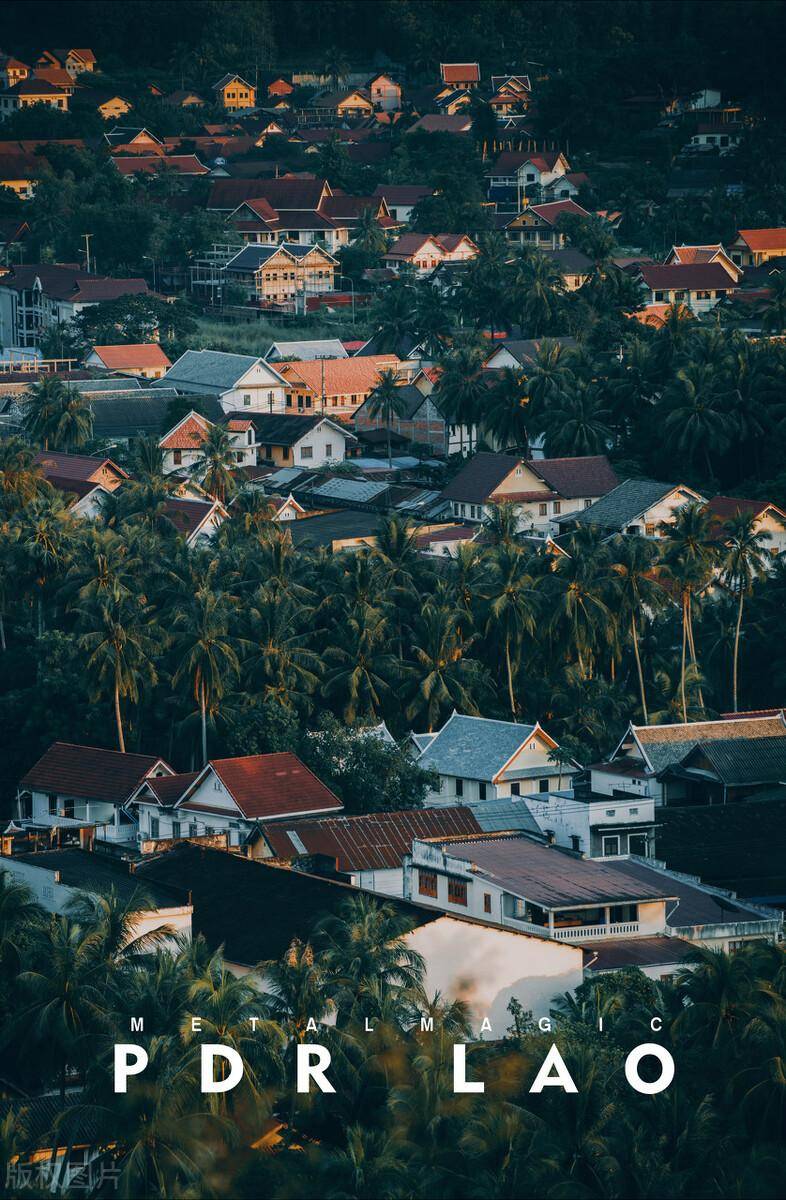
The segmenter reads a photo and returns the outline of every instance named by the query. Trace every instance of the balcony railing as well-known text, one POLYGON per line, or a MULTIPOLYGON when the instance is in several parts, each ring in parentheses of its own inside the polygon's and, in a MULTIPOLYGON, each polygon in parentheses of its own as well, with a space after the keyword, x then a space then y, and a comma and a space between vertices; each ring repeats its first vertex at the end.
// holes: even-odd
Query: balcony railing
POLYGON ((639 933, 639 922, 625 922, 606 925, 580 926, 553 930, 553 937, 558 940, 566 940, 570 941, 594 938, 621 937, 637 934, 639 933))

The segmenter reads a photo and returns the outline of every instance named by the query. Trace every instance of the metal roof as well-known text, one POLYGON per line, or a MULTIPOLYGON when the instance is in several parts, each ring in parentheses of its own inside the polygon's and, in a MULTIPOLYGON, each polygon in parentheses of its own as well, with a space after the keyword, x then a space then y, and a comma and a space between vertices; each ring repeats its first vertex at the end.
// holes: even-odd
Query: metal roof
POLYGON ((120 377, 107 376, 103 378, 71 381, 68 386, 75 388, 81 393, 120 392, 131 392, 141 390, 142 385, 137 377, 120 377))
POLYGON ((472 812, 483 832, 498 832, 508 830, 516 830, 542 836, 542 832, 523 797, 499 797, 471 805, 472 812))
POLYGON ((492 782, 502 768, 534 732, 535 726, 461 715, 454 712, 417 761, 422 768, 435 770, 442 775, 492 782))
POLYGON ((311 495, 317 498, 366 503, 375 499, 383 493, 388 490, 389 484, 361 480, 334 478, 313 489, 311 495))
POLYGON ((624 481, 588 508, 565 518, 566 523, 576 522, 581 525, 596 526, 617 530, 621 530, 674 490, 678 485, 645 479, 631 479, 624 481))
POLYGON ((257 356, 245 355, 208 350, 187 350, 173 365, 160 382, 171 387, 192 384, 214 387, 218 390, 230 390, 252 367, 261 361, 257 356))

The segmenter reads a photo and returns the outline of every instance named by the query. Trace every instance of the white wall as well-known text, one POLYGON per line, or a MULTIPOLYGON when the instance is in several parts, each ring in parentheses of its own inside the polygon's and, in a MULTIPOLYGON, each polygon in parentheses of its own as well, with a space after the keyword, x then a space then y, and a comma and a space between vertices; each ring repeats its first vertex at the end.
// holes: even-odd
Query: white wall
POLYGON ((345 460, 347 437, 336 427, 324 423, 316 426, 293 447, 293 467, 317 467, 329 462, 339 462, 345 460), (304 449, 312 451, 310 455, 303 456, 304 449))

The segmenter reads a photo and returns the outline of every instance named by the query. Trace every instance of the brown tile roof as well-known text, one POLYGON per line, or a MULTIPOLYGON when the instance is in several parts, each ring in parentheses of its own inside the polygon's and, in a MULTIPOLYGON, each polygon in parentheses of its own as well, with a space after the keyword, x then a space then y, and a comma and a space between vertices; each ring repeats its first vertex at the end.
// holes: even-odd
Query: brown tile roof
POLYGON ((198 776, 199 772, 192 772, 168 776, 151 777, 146 780, 146 784, 159 802, 164 807, 173 807, 198 776))
POLYGON ((739 514, 759 516, 771 508, 784 516, 781 510, 767 500, 759 500, 717 495, 708 502, 706 508, 713 517, 721 521, 725 521, 739 514))
POLYGON ((619 480, 607 457, 603 455, 578 457, 534 460, 528 460, 526 465, 554 491, 564 498, 597 497, 604 495, 618 485, 619 480))
POLYGON ((446 487, 441 494, 444 499, 473 503, 485 503, 503 481, 522 462, 518 457, 488 452, 479 452, 460 470, 458 474, 446 487))
POLYGON ((559 217, 564 214, 573 214, 583 217, 590 217, 590 213, 581 206, 571 199, 567 199, 549 203, 530 206, 529 210, 535 213, 550 225, 555 225, 559 217))
POLYGON ((245 200, 264 197, 275 210, 315 210, 319 208, 326 185, 324 180, 312 178, 287 178, 269 179, 248 180, 236 179, 218 179, 211 186, 207 207, 213 209, 234 209, 245 200))
POLYGON ((786 227, 739 230, 738 235, 747 245, 751 251, 768 251, 776 249, 782 251, 786 251, 786 227))
POLYGON ((160 441, 161 448, 167 450, 199 448, 204 442, 210 427, 210 421, 196 413, 191 413, 185 420, 180 423, 160 441))
MULTIPOLYGON (((291 752, 276 753, 212 760, 209 765, 227 789, 245 818, 268 820, 318 812, 340 811, 343 805, 336 795, 328 788, 291 752)), ((186 799, 180 806, 187 809, 193 806, 186 799)))
POLYGON ((472 124, 472 117, 466 114, 436 114, 428 113, 415 122, 408 132, 413 132, 419 130, 426 132, 442 132, 458 134, 468 133, 472 124))
POLYGON ((215 506, 215 502, 210 500, 170 498, 165 501, 164 510, 165 514, 180 534, 187 538, 196 532, 215 506))
POLYGON ((127 295, 147 294, 149 289, 146 280, 139 278, 118 279, 85 277, 79 281, 77 289, 71 296, 66 297, 76 303, 98 303, 102 301, 115 300, 127 295))
POLYGON ((525 163, 530 162, 541 171, 551 171, 563 152, 557 150, 553 151, 530 152, 524 151, 503 151, 498 157, 490 174, 495 175, 509 174, 515 171, 525 163))
POLYGON ((146 293, 148 289, 145 280, 133 278, 120 279, 90 275, 73 264, 51 264, 35 263, 14 265, 8 273, 0 276, 0 286, 20 291, 30 289, 37 277, 40 281, 43 292, 54 299, 88 303, 117 298, 124 295, 146 293))
POLYGON ((114 157, 113 161, 119 172, 125 176, 136 174, 153 174, 159 172, 171 172, 181 175, 195 176, 209 174, 210 168, 201 163, 195 155, 171 155, 163 157, 157 155, 147 156, 135 155, 126 158, 114 157))
POLYGON ((99 345, 93 346, 93 353, 99 356, 106 367, 114 370, 152 368, 161 367, 167 369, 172 365, 166 354, 158 343, 141 343, 143 344, 99 345))
POLYGON ((718 717, 722 720, 737 720, 741 718, 781 717, 782 718, 784 714, 784 708, 776 709, 750 710, 739 712, 720 713, 718 717))
POLYGON ((124 803, 147 775, 160 764, 169 768, 163 759, 146 755, 125 753, 55 741, 19 782, 20 789, 65 795, 88 800, 102 800, 117 804, 124 803))
POLYGON ((727 290, 735 288, 736 284, 723 266, 717 263, 671 264, 642 264, 639 269, 640 274, 646 285, 654 290, 684 289, 689 290, 727 290))
POLYGON ((369 355, 349 358, 280 363, 276 368, 288 383, 302 382, 313 395, 321 395, 324 369, 324 384, 326 396, 349 395, 365 395, 375 387, 383 370, 397 371, 412 365, 399 359, 394 355, 369 355))
POLYGON ((472 810, 464 806, 451 807, 383 812, 359 816, 347 816, 274 825, 262 825, 261 830, 275 857, 289 860, 303 853, 326 855, 335 858, 338 871, 394 868, 401 865, 404 854, 411 852, 413 838, 444 836, 481 832, 472 810), (307 848, 304 852, 293 839, 292 834, 307 848))
POLYGON ((103 457, 72 454, 54 451, 40 451, 35 456, 34 463, 41 467, 42 472, 46 478, 55 477, 66 480, 83 481, 94 481, 101 468, 107 466, 121 478, 128 478, 127 473, 109 458, 103 457))
POLYGON ((24 153, 13 154, 0 153, 0 180, 12 180, 35 179, 40 177, 46 165, 44 160, 40 157, 32 154, 24 153))
POLYGON ((444 63, 440 65, 442 79, 446 83, 479 82, 480 78, 480 69, 478 63, 444 63))

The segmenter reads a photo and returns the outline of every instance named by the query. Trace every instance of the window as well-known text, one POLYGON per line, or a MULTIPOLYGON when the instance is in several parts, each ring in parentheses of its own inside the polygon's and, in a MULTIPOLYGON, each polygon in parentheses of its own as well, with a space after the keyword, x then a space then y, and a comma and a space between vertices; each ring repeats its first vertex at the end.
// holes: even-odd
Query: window
POLYGON ((479 798, 481 801, 485 801, 487 797, 487 783, 482 781, 478 783, 479 798))
POLYGON ((645 535, 648 537, 654 537, 656 534, 656 529, 654 523, 645 522, 645 535))
POLYGON ((181 823, 178 821, 172 821, 172 838, 177 839, 181 837, 181 823))
POLYGON ((300 454, 301 460, 309 460, 313 458, 313 448, 310 446, 303 446, 300 450, 300 454))
POLYGON ((584 502, 584 508, 587 509, 591 507, 593 502, 593 501, 589 499, 585 499, 584 502))
POLYGON ((605 810, 605 815, 608 817, 613 817, 616 813, 616 808, 611 808, 613 809, 609 809, 605 810))
POLYGON ((212 826, 205 826, 205 833, 208 837, 215 833, 215 828, 212 826))
POLYGON ((243 402, 244 406, 250 406, 251 402, 251 394, 243 394, 243 402))
POLYGON ((576 852, 580 852, 580 846, 581 838, 577 835, 571 835, 570 839, 571 841, 571 849, 576 852))
POLYGON ((419 894, 435 898, 437 897, 437 873, 430 871, 418 870, 418 890, 419 894))
POLYGON ((458 797, 462 797, 464 793, 463 784, 463 779, 455 779, 455 795, 458 797))
POLYGON ((711 293, 708 291, 697 291, 697 300, 709 300, 711 297, 711 293))
POLYGON ((618 834, 610 836, 604 836, 602 840, 602 852, 604 856, 612 856, 619 855, 620 851, 619 838, 618 834))
POLYGON ((520 796, 521 792, 519 787, 521 786, 519 782, 512 782, 511 785, 510 794, 513 796, 520 796))
POLYGON ((491 905, 492 898, 490 893, 484 893, 484 900, 483 904, 484 908, 484 912, 490 914, 492 910, 492 903, 491 905))
POLYGON ((467 906, 467 881, 450 877, 448 879, 448 902, 456 905, 467 906))
POLYGON ((647 836, 644 834, 632 834, 629 836, 628 849, 630 854, 634 854, 643 857, 647 857, 647 836))
POLYGON ((656 290, 654 293, 654 298, 655 302, 662 302, 666 300, 667 293, 662 290, 656 290))
POLYGON ((548 506, 545 502, 543 503, 539 503, 539 516, 546 516, 548 511, 548 506))
POLYGON ((538 780, 538 793, 549 793, 549 778, 538 780))
POLYGON ((237 463, 242 464, 244 457, 244 451, 237 451, 235 455, 237 463))
POLYGON ((333 450, 332 443, 325 443, 325 453, 326 457, 330 458, 333 454, 333 450))
POLYGON ((48 811, 49 815, 57 815, 57 794, 48 794, 48 811))
POLYGON ((559 514, 561 511, 561 501, 555 501, 553 505, 553 510, 554 514, 559 514))
POLYGON ((173 461, 175 465, 180 465, 182 462, 182 450, 173 450, 173 461))
POLYGON ((195 823, 189 823, 188 830, 188 837, 194 838, 198 836, 198 825, 195 823))
POLYGON ((150 817, 150 837, 153 839, 158 839, 159 835, 160 823, 158 817, 150 817))

